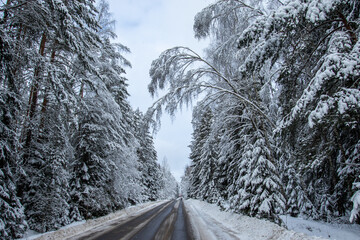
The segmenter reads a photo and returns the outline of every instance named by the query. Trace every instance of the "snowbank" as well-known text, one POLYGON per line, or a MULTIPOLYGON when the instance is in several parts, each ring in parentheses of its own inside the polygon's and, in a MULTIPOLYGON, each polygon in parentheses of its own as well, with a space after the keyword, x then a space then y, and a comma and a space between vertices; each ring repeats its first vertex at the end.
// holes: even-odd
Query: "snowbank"
POLYGON ((33 231, 29 231, 24 238, 18 240, 31 240, 35 239, 40 240, 55 240, 74 239, 74 237, 82 234, 83 233, 87 234, 91 231, 95 231, 104 230, 109 227, 111 227, 111 223, 116 221, 128 219, 130 217, 137 216, 144 212, 161 204, 168 200, 163 200, 165 201, 150 202, 130 207, 102 217, 95 219, 73 223, 60 229, 56 231, 40 234, 33 231))
POLYGON ((317 221, 303 219, 301 218, 296 218, 288 216, 281 216, 282 220, 284 221, 288 228, 288 229, 314 236, 320 236, 327 239, 346 240, 356 240, 360 239, 360 226, 355 224, 341 224, 325 223, 317 221))
POLYGON ((312 237, 308 236, 303 233, 298 233, 294 231, 286 229, 268 221, 228 212, 220 211, 218 206, 197 200, 190 199, 185 201, 185 206, 187 211, 190 216, 189 217, 196 239, 207 239, 205 240, 220 239, 263 240, 299 240, 324 239, 319 237, 312 237))

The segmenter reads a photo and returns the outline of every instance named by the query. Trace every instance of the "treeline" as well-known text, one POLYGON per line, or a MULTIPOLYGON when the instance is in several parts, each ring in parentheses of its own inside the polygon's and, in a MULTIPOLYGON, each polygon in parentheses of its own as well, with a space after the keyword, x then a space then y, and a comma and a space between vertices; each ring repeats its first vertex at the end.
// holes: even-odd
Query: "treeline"
MULTIPOLYGON (((148 89, 154 94, 165 87, 169 87, 167 94, 160 98, 156 107, 148 112, 149 116, 161 112, 162 106, 171 115, 184 104, 197 100, 193 115, 193 139, 191 143, 191 164, 186 171, 183 181, 188 196, 218 204, 226 209, 256 217, 265 218, 280 223, 279 214, 306 215, 314 219, 321 219, 329 221, 350 215, 354 193, 359 190, 360 174, 360 44, 359 40, 360 20, 360 2, 355 0, 342 1, 300 0, 228 0, 215 2, 204 9, 195 16, 194 31, 197 38, 210 38, 210 45, 206 48, 205 57, 185 47, 176 47, 165 51, 153 63, 150 72, 152 79, 148 89)), ((358 209, 353 211, 352 220, 356 219, 358 209)))
POLYGON ((151 201, 175 195, 176 182, 168 170, 157 163, 157 158, 152 137, 141 113, 132 109, 128 102, 127 81, 124 76, 125 70, 131 64, 122 56, 130 50, 121 44, 113 43, 112 39, 116 37, 113 31, 114 24, 109 13, 108 4, 103 0, 96 6, 94 0, 7 0, 0 8, 0 138, 0 239, 11 239, 21 237, 28 228, 40 232, 54 230, 75 221, 101 216, 129 205, 145 201, 151 201))

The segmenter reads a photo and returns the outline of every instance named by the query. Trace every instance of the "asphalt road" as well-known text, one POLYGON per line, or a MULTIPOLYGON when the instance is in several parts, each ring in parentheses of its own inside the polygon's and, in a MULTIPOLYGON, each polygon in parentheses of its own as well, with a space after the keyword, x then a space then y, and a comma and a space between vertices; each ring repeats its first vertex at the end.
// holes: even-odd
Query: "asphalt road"
POLYGON ((186 212, 184 209, 184 205, 182 199, 178 199, 163 204, 148 211, 143 214, 124 223, 114 224, 112 228, 103 232, 99 232, 90 236, 83 237, 80 239, 103 240, 144 240, 149 240, 153 239, 160 240, 182 240, 193 239, 192 235, 189 230, 186 212))

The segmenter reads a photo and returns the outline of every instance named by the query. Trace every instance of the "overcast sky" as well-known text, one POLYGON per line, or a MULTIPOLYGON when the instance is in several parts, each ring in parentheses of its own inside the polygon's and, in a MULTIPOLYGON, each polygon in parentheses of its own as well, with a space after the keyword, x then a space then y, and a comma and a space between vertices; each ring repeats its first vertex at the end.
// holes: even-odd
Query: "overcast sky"
MULTIPOLYGON (((130 48, 132 53, 125 56, 132 62, 132 69, 127 69, 127 76, 129 85, 130 101, 134 109, 138 108, 144 112, 154 102, 147 90, 147 86, 150 82, 149 71, 151 62, 159 56, 162 51, 177 46, 184 46, 189 47, 202 54, 202 48, 206 47, 206 42, 195 40, 193 32, 193 21, 195 14, 211 3, 211 0, 108 0, 110 7, 110 11, 116 21, 116 33, 118 37, 116 41, 121 43, 130 48)), ((163 116, 160 130, 155 137, 155 146, 160 164, 166 156, 171 171, 178 181, 183 174, 185 165, 189 163, 189 150, 188 145, 190 144, 192 131, 191 120, 191 111, 185 109, 177 114, 173 123, 167 115, 163 116)))

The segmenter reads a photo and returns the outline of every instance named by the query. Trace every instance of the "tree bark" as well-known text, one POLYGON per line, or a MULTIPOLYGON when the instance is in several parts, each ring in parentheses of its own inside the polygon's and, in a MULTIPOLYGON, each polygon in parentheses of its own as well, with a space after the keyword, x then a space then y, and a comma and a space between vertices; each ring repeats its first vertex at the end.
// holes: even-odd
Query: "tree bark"
MULTIPOLYGON (((43 101, 42 103, 41 112, 42 116, 41 117, 39 129, 41 130, 44 126, 45 122, 45 115, 48 102, 48 95, 47 90, 44 95, 43 101)), ((50 63, 53 63, 55 59, 56 51, 54 46, 54 50, 53 48, 50 61, 50 63)))
MULTIPOLYGON (((35 68, 33 84, 30 91, 29 102, 29 107, 28 114, 30 125, 35 115, 36 108, 38 100, 38 94, 40 85, 39 83, 40 79, 39 78, 40 72, 41 67, 39 65, 35 68)), ((41 56, 44 56, 45 51, 46 39, 46 35, 44 32, 40 43, 40 47, 39 52, 41 56)), ((29 147, 32 139, 32 134, 31 125, 27 130, 26 134, 25 147, 25 148, 29 147)))
POLYGON ((83 98, 84 90, 84 82, 83 81, 81 82, 80 93, 79 93, 81 100, 83 98))
POLYGON ((358 40, 357 36, 354 31, 354 30, 349 23, 344 15, 340 12, 338 12, 339 15, 341 20, 344 25, 344 26, 346 29, 350 37, 352 44, 355 45, 358 40))

